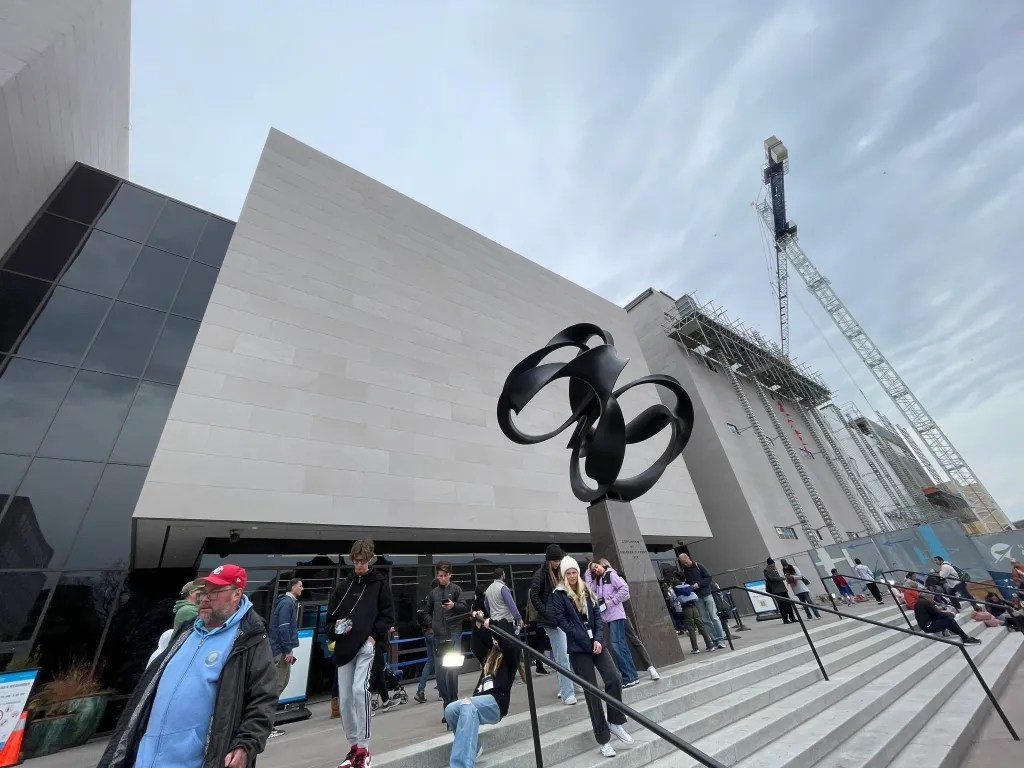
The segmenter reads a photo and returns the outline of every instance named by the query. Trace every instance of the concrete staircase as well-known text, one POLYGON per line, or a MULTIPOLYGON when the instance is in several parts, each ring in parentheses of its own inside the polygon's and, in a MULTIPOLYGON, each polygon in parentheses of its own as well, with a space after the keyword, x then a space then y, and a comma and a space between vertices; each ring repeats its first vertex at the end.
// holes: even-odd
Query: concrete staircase
MULTIPOLYGON (((945 768, 957 765, 991 706, 958 649, 850 620, 808 627, 831 681, 825 682, 800 631, 781 639, 662 671, 662 679, 624 691, 624 702, 727 765, 739 768, 882 768, 945 768)), ((578 707, 550 705, 539 708, 539 718, 545 766, 584 768, 605 764, 619 768, 689 768, 700 764, 636 724, 626 725, 637 742, 630 747, 611 740, 618 754, 614 761, 599 756, 582 698, 578 707)), ((485 752, 479 768, 534 768, 534 760, 529 716, 526 712, 480 730, 485 752)), ((988 684, 996 693, 1021 657, 1024 636, 961 619, 966 631, 983 639, 983 645, 968 648, 988 684)), ((443 768, 448 765, 451 737, 442 737, 375 757, 374 768, 443 768)), ((897 608, 883 608, 861 615, 895 626, 906 626, 897 608)), ((518 685, 513 695, 526 696, 523 687, 518 685)))

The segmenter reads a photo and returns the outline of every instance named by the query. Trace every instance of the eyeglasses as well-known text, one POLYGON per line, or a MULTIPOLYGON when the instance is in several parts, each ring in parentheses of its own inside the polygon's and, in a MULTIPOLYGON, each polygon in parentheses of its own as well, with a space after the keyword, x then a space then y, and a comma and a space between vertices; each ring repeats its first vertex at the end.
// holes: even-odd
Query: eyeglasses
POLYGON ((236 589, 235 587, 230 587, 230 586, 215 590, 204 590, 202 589, 197 591, 197 595, 199 600, 206 598, 213 599, 213 596, 236 589))
POLYGON ((359 558, 353 558, 352 561, 354 565, 366 565, 370 562, 369 559, 359 558))

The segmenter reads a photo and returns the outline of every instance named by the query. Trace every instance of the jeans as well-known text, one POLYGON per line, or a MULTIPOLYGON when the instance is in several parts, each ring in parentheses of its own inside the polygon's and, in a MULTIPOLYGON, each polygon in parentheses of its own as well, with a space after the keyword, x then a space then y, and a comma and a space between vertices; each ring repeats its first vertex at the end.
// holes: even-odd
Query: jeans
MULTIPOLYGON (((549 640, 554 661, 564 668, 569 668, 569 658, 567 650, 567 639, 565 634, 560 628, 544 626, 544 630, 549 640)), ((568 678, 558 673, 559 686, 563 702, 575 696, 573 682, 568 678)))
POLYGON ((621 619, 606 623, 609 630, 610 642, 616 664, 624 682, 629 683, 639 678, 626 637, 626 619, 621 619))
POLYGON ((796 594, 799 600, 805 604, 804 610, 808 619, 811 618, 811 611, 813 610, 814 617, 820 619, 820 613, 817 608, 813 604, 809 592, 800 592, 796 594))
POLYGON ((479 728, 480 724, 497 724, 501 718, 500 710, 495 699, 489 695, 473 696, 468 702, 460 701, 451 703, 445 707, 445 717, 449 725, 454 731, 454 741, 451 752, 449 768, 474 768, 476 764, 479 728))
POLYGON ((418 693, 424 693, 430 674, 434 673, 436 661, 435 656, 435 649, 433 639, 433 632, 424 634, 427 658, 422 671, 417 688, 418 693))
POLYGON ((461 648, 454 641, 438 639, 435 633, 434 642, 434 647, 436 678, 439 694, 445 707, 449 704, 458 699, 458 668, 444 668, 443 659, 446 653, 451 652, 461 653, 461 648))
POLYGON ((725 635, 720 621, 717 615, 717 608, 712 594, 707 596, 698 598, 698 609, 705 624, 715 644, 725 643, 725 635))
MULTIPOLYGON (((602 647, 601 654, 585 653, 574 653, 571 658, 572 670, 579 676, 596 687, 597 683, 595 671, 601 674, 605 692, 615 699, 621 701, 622 687, 622 679, 608 650, 602 647)), ((626 724, 626 715, 614 708, 609 706, 606 718, 604 702, 585 691, 585 697, 595 737, 598 744, 607 744, 610 740, 609 723, 621 725, 626 724)))
POLYGON ((944 631, 949 631, 960 637, 961 640, 966 640, 967 636, 955 619, 951 617, 935 618, 922 627, 923 631, 928 634, 937 633, 944 631))

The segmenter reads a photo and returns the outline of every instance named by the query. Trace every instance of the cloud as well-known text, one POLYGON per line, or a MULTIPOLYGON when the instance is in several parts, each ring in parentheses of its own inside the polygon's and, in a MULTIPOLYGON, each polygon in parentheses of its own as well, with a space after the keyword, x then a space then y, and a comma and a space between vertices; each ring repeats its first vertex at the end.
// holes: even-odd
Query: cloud
MULTIPOLYGON (((612 300, 623 304, 651 284, 675 295, 695 292, 773 338, 778 321, 757 217, 750 204, 761 192, 762 139, 774 133, 786 141, 792 156, 786 196, 804 248, 1012 516, 1024 518, 1024 500, 1011 469, 1024 428, 1018 382, 1024 380, 1024 337, 1016 293, 1024 275, 1020 251, 1024 227, 1017 212, 1024 189, 1024 7, 992 3, 983 14, 965 4, 788 2, 751 10, 747 4, 665 3, 630 6, 535 2, 466 6, 462 3, 309 4, 299 14, 289 5, 239 2, 136 4, 133 15, 133 170, 137 181, 230 216, 237 215, 267 128, 272 124, 612 300)), ((792 273, 791 287, 826 334, 818 332, 795 303, 791 312, 793 354, 822 372, 842 403, 866 393, 874 407, 895 412, 839 333, 792 273)))

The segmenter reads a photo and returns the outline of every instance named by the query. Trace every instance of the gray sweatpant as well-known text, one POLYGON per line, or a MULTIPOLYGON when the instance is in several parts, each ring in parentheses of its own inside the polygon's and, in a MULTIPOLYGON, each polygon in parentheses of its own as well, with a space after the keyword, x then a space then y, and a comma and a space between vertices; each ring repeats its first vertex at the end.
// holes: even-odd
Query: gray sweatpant
POLYGON ((339 689, 339 703, 342 722, 349 745, 368 748, 370 740, 371 706, 370 680, 374 657, 374 645, 367 639, 353 660, 337 669, 339 689))

